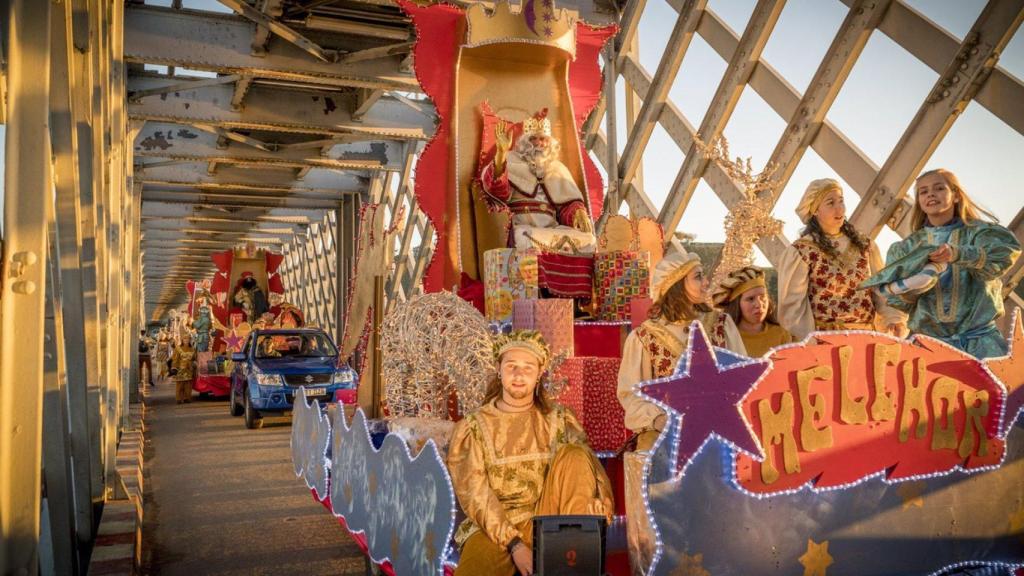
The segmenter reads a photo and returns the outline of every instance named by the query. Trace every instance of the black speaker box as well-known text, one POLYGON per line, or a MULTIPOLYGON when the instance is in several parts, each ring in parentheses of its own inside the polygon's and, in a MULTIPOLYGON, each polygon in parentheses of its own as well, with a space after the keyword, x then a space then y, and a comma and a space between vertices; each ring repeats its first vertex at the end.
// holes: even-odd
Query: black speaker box
POLYGON ((606 523, 604 516, 538 516, 533 518, 534 536, 534 569, 537 576, 601 576, 604 572, 605 538, 606 523))

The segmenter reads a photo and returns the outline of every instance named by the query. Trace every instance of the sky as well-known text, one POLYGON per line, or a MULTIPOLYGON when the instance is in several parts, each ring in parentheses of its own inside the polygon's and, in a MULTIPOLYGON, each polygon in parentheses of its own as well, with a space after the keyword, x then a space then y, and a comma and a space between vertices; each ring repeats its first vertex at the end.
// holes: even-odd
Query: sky
MULTIPOLYGON (((826 117, 878 166, 882 166, 939 76, 878 30, 871 37, 826 117)), ((955 172, 971 197, 1008 224, 1024 204, 1024 196, 1008 167, 1024 158, 1024 138, 980 105, 972 102, 953 126, 925 167, 945 167, 955 172)), ((804 92, 846 14, 848 8, 837 0, 788 0, 761 56, 800 93, 804 92)), ((756 171, 765 165, 787 123, 751 88, 746 88, 724 132, 733 156, 750 157, 756 171)), ((728 64, 698 35, 694 36, 669 95, 692 125, 699 126, 728 64)), ((645 191, 660 207, 673 182, 684 155, 659 126, 655 132, 643 158, 645 191)), ((649 0, 639 28, 640 62, 653 76, 678 15, 664 0, 649 0)), ((785 222, 784 234, 795 240, 801 227, 794 210, 808 182, 825 176, 843 180, 810 148, 800 161, 776 208, 775 215, 785 222)), ((677 229, 696 235, 698 241, 723 241, 724 206, 706 183, 701 182, 677 229)), ((961 40, 983 8, 984 0, 909 0, 910 5, 961 40)), ((710 0, 707 6, 738 34, 742 34, 756 0, 710 0)), ((1016 77, 1024 78, 1024 33, 1018 32, 1002 55, 1000 65, 1016 77)), ((899 236, 886 228, 877 239, 882 252, 899 236)), ((859 196, 844 183, 848 213, 853 211, 859 196)), ((625 126, 619 126, 619 150, 624 146, 625 126)))
MULTIPOLYGON (((871 37, 828 114, 828 119, 880 167, 886 160, 939 75, 934 72, 877 30, 871 37)), ((958 119, 925 167, 944 167, 956 172, 971 197, 1007 224, 1024 204, 1024 194, 1009 168, 1024 158, 1024 138, 980 105, 972 102, 958 119)), ((799 92, 803 93, 848 9, 838 0, 788 0, 761 56, 799 92)), ((749 86, 744 92, 724 132, 734 156, 750 157, 756 169, 764 165, 787 123, 749 86)), ((692 125, 699 126, 727 65, 699 35, 694 36, 669 95, 692 125)), ((656 127, 643 159, 645 191, 659 207, 665 199, 684 157, 663 129, 656 127)), ((678 15, 665 0, 649 0, 639 27, 640 62, 653 75, 678 15)), ((785 221, 784 234, 795 240, 801 226, 793 211, 808 181, 829 176, 843 181, 813 150, 807 150, 776 206, 776 216, 785 221)), ((725 207, 702 180, 677 229, 695 235, 698 241, 722 242, 725 207)), ((906 0, 913 7, 958 38, 962 38, 982 10, 985 0, 906 0)), ((710 0, 707 6, 740 35, 757 0, 710 0)), ((1024 33, 1018 32, 1001 56, 999 65, 1018 78, 1024 78, 1024 33)), ((184 7, 229 12, 217 0, 184 0, 184 7)), ((886 228, 877 239, 882 252, 899 237, 886 228)), ((859 198, 847 185, 847 207, 851 214, 859 198)), ((625 143, 625 124, 621 124, 618 139, 620 150, 625 143)), ((149 4, 170 5, 171 0, 148 0, 149 4)), ((4 130, 0 125, 0 154, 4 130)))

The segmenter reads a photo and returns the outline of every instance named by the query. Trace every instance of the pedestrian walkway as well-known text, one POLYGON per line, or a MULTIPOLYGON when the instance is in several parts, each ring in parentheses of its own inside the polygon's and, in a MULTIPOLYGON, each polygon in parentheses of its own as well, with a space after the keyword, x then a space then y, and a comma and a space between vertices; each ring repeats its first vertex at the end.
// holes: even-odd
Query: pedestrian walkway
POLYGON ((226 401, 195 398, 191 404, 175 405, 173 383, 166 380, 151 390, 147 400, 146 492, 143 531, 143 574, 188 576, 260 574, 347 575, 365 574, 364 557, 356 545, 324 507, 314 501, 304 483, 294 475, 290 458, 290 418, 267 418, 261 430, 246 430, 240 418, 230 417, 226 401))

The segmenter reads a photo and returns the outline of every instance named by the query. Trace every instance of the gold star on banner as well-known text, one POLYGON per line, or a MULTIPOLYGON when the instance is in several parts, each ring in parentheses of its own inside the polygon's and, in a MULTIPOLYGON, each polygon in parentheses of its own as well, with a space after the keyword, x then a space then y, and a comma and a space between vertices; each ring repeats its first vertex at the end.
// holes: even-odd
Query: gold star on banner
POLYGON ((1010 514, 1009 519, 1009 532, 1012 534, 1018 534, 1019 538, 1024 542, 1024 506, 1017 509, 1017 511, 1010 514))
POLYGON ((675 568, 670 574, 670 576, 712 576, 703 566, 703 554, 699 553, 692 556, 684 552, 679 555, 677 564, 675 568))
POLYGON ((902 510, 906 510, 912 507, 923 508, 923 496, 926 485, 924 481, 902 482, 897 489, 897 492, 903 501, 902 510))
POLYGON ((799 558, 800 563, 804 566, 803 576, 826 576, 827 567, 835 563, 832 557, 828 552, 828 546, 829 542, 826 540, 819 544, 808 538, 807 552, 799 558))

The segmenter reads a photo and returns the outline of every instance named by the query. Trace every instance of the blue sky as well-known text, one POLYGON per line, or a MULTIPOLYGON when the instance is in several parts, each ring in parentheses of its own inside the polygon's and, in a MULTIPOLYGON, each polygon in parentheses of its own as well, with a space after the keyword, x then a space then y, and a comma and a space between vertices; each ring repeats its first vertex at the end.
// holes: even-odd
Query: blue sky
MULTIPOLYGON (((939 76, 880 32, 874 32, 828 115, 828 119, 878 165, 883 164, 939 76)), ((978 104, 970 104, 925 166, 948 168, 957 173, 971 196, 1007 224, 1024 204, 1024 197, 1010 167, 1024 158, 1024 138, 978 104)), ((799 92, 803 93, 848 9, 838 0, 788 0, 762 56, 799 92)), ((698 127, 727 65, 703 39, 695 35, 669 95, 692 125, 698 127)), ((734 155, 752 158, 755 167, 762 166, 771 153, 786 124, 752 89, 746 88, 725 131, 734 155)), ((665 132, 657 126, 643 160, 646 193, 660 206, 684 157, 665 132)), ((640 61, 653 75, 678 14, 663 0, 650 0, 639 27, 640 61)), ((706 184, 700 183, 678 229, 696 235, 699 241, 721 241, 725 208, 706 184)), ((786 222, 785 233, 793 240, 801 226, 792 212, 806 184, 815 178, 839 176, 812 150, 808 150, 782 195, 775 214, 786 222)), ((984 0, 908 0, 909 4, 960 39, 983 9, 984 0)), ((709 7, 739 34, 744 28, 757 0, 710 0, 709 7)), ((1018 32, 1001 57, 1000 65, 1018 78, 1024 77, 1024 33, 1018 32)), ((215 0, 184 0, 184 7, 230 11, 215 0)), ((887 229, 877 238, 883 252, 897 236, 887 229)), ((852 212, 857 200, 855 192, 847 193, 847 208, 852 212)), ((171 0, 148 0, 152 4, 170 5, 171 0)), ((625 130, 622 125, 618 142, 623 147, 625 130)), ((4 142, 0 125, 0 153, 4 142)))

